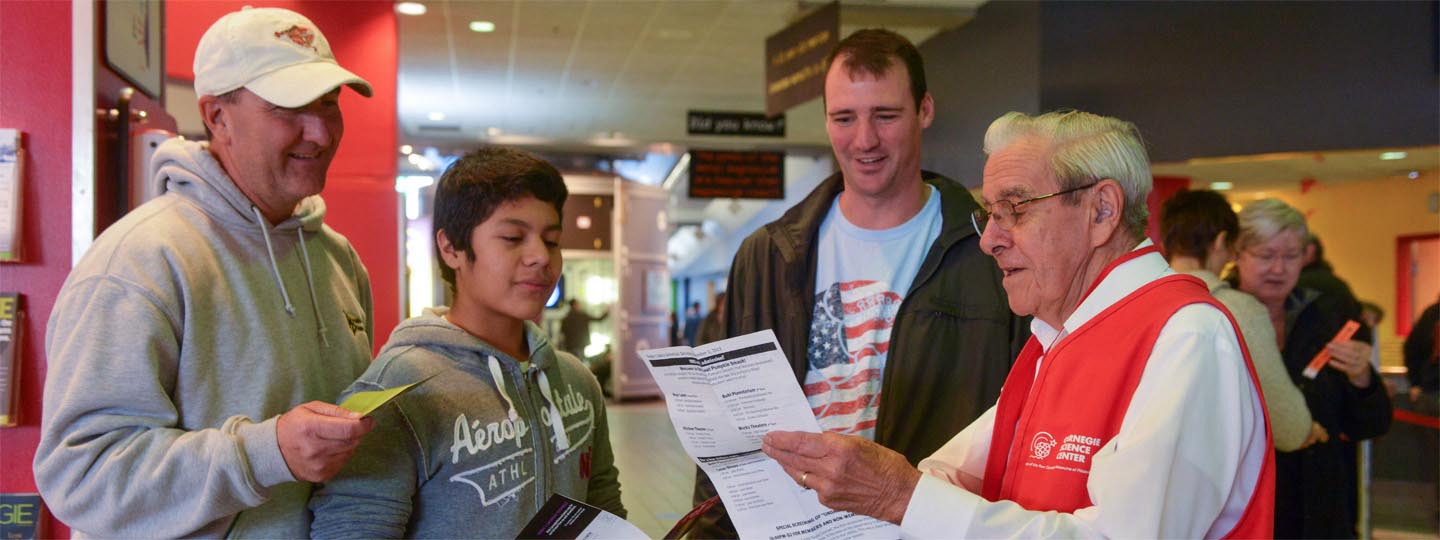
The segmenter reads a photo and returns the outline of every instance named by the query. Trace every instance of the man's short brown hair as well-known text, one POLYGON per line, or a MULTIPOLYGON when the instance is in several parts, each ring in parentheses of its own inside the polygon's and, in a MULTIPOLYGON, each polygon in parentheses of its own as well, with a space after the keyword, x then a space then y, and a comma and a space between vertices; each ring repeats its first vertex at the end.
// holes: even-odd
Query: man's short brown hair
POLYGON ((907 38, 895 32, 884 29, 873 28, 858 30, 840 41, 825 59, 826 73, 832 68, 835 61, 843 56, 844 66, 851 77, 860 72, 880 79, 893 65, 892 59, 898 58, 907 69, 912 96, 918 112, 922 100, 928 91, 924 71, 923 61, 919 51, 907 38))

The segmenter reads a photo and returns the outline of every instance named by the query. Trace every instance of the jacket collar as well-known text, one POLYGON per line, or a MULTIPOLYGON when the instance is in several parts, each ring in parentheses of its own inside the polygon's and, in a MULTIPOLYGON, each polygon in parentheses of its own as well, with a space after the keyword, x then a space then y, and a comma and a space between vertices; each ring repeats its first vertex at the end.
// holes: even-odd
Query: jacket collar
MULTIPOLYGON (((779 218, 766 226, 775 242, 777 248, 784 259, 793 262, 800 259, 802 254, 813 254, 812 244, 818 236, 818 231, 834 200, 844 188, 842 173, 837 172, 826 179, 799 203, 792 207, 779 218)), ((974 229, 968 217, 978 205, 970 194, 961 184, 939 174, 922 170, 922 181, 936 187, 941 199, 942 230, 937 238, 935 246, 944 249, 974 234, 974 229)))

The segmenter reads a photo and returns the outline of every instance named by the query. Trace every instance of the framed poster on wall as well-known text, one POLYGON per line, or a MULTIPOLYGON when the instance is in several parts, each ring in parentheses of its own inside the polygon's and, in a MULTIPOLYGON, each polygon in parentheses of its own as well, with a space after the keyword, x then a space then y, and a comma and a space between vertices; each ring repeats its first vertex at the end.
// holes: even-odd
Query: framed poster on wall
POLYGON ((22 133, 16 129, 0 128, 0 262, 20 262, 21 235, 25 162, 22 133))
POLYGON ((104 55, 107 64, 139 90, 157 101, 161 101, 164 85, 164 56, 163 8, 161 0, 114 0, 103 2, 104 55))

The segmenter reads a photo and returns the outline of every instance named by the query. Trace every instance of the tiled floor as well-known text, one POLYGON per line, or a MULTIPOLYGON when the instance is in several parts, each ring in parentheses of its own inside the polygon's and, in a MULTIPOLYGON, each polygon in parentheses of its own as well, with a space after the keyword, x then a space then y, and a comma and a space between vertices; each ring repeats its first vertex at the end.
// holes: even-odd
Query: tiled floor
POLYGON ((663 401, 656 400, 642 402, 612 403, 607 406, 609 428, 622 488, 622 500, 629 514, 627 520, 638 526, 653 538, 661 538, 690 508, 695 466, 685 453, 675 434, 663 401))

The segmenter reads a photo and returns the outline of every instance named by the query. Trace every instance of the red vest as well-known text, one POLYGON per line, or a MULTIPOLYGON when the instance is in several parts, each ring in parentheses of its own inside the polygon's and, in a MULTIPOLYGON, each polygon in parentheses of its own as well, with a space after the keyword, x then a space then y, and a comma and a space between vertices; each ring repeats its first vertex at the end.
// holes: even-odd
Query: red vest
MULTIPOLYGON (((1091 458, 1117 434, 1159 333, 1173 314, 1186 305, 1204 303, 1217 307, 1236 326, 1228 311, 1213 298, 1201 280, 1178 274, 1152 281, 1103 311, 1053 347, 1036 373, 1036 363, 1044 352, 1033 336, 1025 346, 1007 379, 998 402, 992 440, 981 493, 988 501, 1010 500, 1029 510, 1070 512, 1093 505, 1087 487, 1091 458)), ((1241 519, 1225 537, 1257 538, 1273 536, 1274 486, 1274 456, 1267 413, 1265 423, 1267 448, 1255 488, 1241 519)), ((1258 382, 1245 343, 1235 331, 1264 414, 1265 410, 1258 382)), ((1111 268, 1131 258, 1126 257, 1112 264, 1111 268)))

